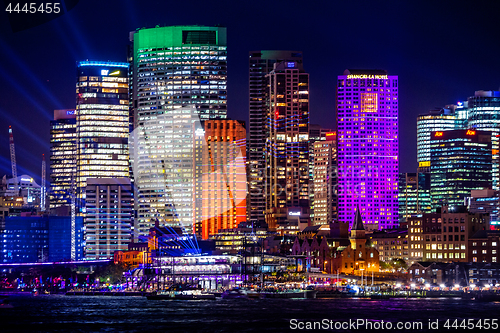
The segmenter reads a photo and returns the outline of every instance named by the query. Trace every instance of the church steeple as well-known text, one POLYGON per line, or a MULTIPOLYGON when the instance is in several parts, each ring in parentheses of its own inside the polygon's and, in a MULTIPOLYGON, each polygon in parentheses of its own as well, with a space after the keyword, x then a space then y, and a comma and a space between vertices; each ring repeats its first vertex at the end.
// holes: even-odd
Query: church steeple
POLYGON ((365 230, 362 219, 360 211, 358 206, 356 209, 355 216, 351 229, 351 233, 350 238, 351 246, 353 249, 362 248, 362 246, 366 244, 366 237, 365 230))

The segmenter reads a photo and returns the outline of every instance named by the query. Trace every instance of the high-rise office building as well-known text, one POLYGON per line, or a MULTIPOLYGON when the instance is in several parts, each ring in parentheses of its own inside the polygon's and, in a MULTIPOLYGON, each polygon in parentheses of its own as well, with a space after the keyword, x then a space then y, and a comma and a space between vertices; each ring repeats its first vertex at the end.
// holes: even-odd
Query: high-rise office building
POLYGON ((268 123, 269 109, 266 103, 268 91, 267 84, 266 75, 274 69, 274 64, 286 61, 290 62, 294 61, 302 65, 302 53, 298 51, 272 50, 262 50, 260 51, 250 51, 249 56, 249 129, 249 137, 247 142, 248 192, 249 192, 247 217, 249 221, 253 222, 255 226, 260 225, 264 225, 265 221, 266 200, 265 195, 265 177, 266 173, 265 156, 265 147, 269 132, 268 123))
POLYGON ((337 157, 336 132, 331 132, 325 134, 325 140, 319 140, 313 143, 314 167, 313 187, 314 201, 314 216, 312 219, 314 224, 329 224, 337 220, 337 165, 336 161, 337 157))
POLYGON ((50 153, 50 187, 49 200, 51 209, 61 206, 71 204, 71 188, 72 180, 74 180, 76 185, 76 151, 76 116, 74 108, 69 110, 54 110, 54 119, 50 123, 50 140, 51 144, 50 153))
MULTIPOLYGON (((314 182, 315 152, 314 146, 315 142, 320 141, 327 140, 326 135, 328 134, 330 135, 329 139, 331 139, 333 130, 328 128, 324 128, 317 124, 310 124, 309 127, 309 182, 311 185, 311 189, 314 188, 314 182)), ((310 209, 310 220, 315 221, 314 213, 315 215, 314 205, 315 195, 314 191, 309 191, 310 209)))
POLYGON ((87 179, 92 178, 129 177, 129 159, 128 142, 129 130, 128 63, 82 61, 77 64, 77 81, 76 126, 77 148, 77 170, 76 179, 79 198, 83 198, 87 179))
POLYGON ((489 131, 492 135, 491 139, 492 149, 492 186, 494 190, 500 190, 500 162, 499 158, 500 142, 500 91, 476 91, 474 96, 469 97, 467 102, 468 124, 469 128, 471 128, 483 131, 489 131))
POLYGON ((285 61, 274 65, 274 69, 266 76, 268 83, 268 93, 266 100, 268 111, 268 126, 269 130, 266 142, 266 222, 270 230, 277 230, 281 234, 298 232, 301 223, 307 223, 309 218, 309 74, 304 71, 301 63, 285 61))
POLYGON ((143 121, 134 131, 131 140, 131 156, 133 160, 134 182, 136 189, 136 205, 137 217, 134 228, 136 237, 147 237, 150 228, 154 227, 156 220, 161 226, 180 227, 186 232, 192 233, 194 221, 194 202, 193 181, 195 170, 196 156, 195 145, 195 134, 197 129, 202 129, 195 106, 181 108, 177 108, 143 121))
POLYGON ((407 222, 407 218, 427 213, 431 213, 430 184, 430 172, 419 172, 417 173, 400 173, 399 182, 399 191, 398 195, 399 207, 399 221, 400 225, 407 222))
POLYGON ((158 114, 184 106, 195 105, 201 119, 225 119, 227 111, 227 52, 226 27, 184 26, 171 26, 146 29, 141 29, 131 34, 131 42, 133 42, 133 74, 132 83, 135 126, 140 125, 146 119, 152 119, 158 114))
POLYGON ((419 115, 417 118, 417 160, 420 168, 430 168, 430 150, 431 132, 436 131, 443 131, 457 129, 457 117, 455 114, 455 106, 453 105, 437 110, 432 110, 427 114, 419 115))
POLYGON ((364 221, 365 226, 368 230, 393 228, 398 226, 398 83, 398 77, 394 75, 389 75, 383 70, 346 70, 343 75, 338 76, 337 91, 338 161, 339 183, 339 205, 338 209, 339 221, 352 223, 354 217, 355 209, 359 205, 364 221))
POLYGON ((492 179, 492 163, 491 140, 491 132, 474 130, 467 130, 437 131, 431 133, 431 142, 430 146, 431 150, 431 197, 433 209, 446 205, 450 207, 460 206, 465 204, 465 198, 469 197, 472 190, 479 190, 491 187, 492 179))
POLYGON ((194 134, 200 120, 215 119, 225 119, 227 111, 227 58, 226 27, 185 26, 172 26, 138 30, 130 35, 133 48, 130 55, 132 75, 131 79, 134 132, 134 141, 137 149, 134 155, 133 171, 137 194, 136 207, 138 214, 136 229, 139 236, 146 236, 156 220, 162 225, 181 226, 185 232, 192 232, 194 221, 193 207, 194 195, 192 185, 194 166, 194 134))
POLYGON ((133 194, 130 178, 88 178, 85 190, 86 197, 85 204, 86 211, 85 222, 85 235, 86 245, 85 260, 112 259, 115 251, 128 249, 128 243, 132 240, 133 194))
POLYGON ((195 233, 207 239, 222 229, 230 229, 238 227, 239 223, 246 221, 246 198, 247 194, 245 157, 246 153, 246 132, 244 122, 236 120, 206 120, 204 124, 204 131, 195 132, 196 146, 196 154, 194 190, 195 196, 195 233))

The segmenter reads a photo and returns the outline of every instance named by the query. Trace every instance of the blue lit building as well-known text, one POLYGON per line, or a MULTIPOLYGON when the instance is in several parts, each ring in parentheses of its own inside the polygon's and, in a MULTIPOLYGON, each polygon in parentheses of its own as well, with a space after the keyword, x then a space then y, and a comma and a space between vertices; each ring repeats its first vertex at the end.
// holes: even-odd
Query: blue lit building
MULTIPOLYGON (((71 217, 67 216, 46 216, 10 216, 6 218, 0 229, 0 262, 7 263, 29 263, 53 261, 65 261, 71 259, 71 217)), ((83 259, 83 217, 77 217, 75 234, 76 260, 83 259)))
POLYGON ((49 256, 49 251, 48 247, 49 243, 48 237, 49 233, 48 230, 49 220, 47 216, 20 217, 16 216, 14 217, 10 216, 5 219, 4 229, 0 231, 1 238, 0 249, 0 261, 6 263, 17 263, 40 262, 47 261, 49 256))
MULTIPOLYGON (((49 254, 48 261, 54 262, 71 260, 71 216, 49 216, 49 223, 48 227, 49 237, 48 235, 49 243, 49 254)), ((83 260, 83 217, 79 216, 76 216, 75 223, 75 260, 83 260)))

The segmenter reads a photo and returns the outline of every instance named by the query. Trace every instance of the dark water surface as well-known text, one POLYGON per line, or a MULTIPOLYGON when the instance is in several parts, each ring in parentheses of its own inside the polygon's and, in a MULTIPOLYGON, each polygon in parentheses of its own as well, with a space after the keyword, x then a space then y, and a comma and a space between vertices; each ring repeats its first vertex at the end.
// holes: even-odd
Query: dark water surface
MULTIPOLYGON (((307 328, 307 322, 333 321, 333 325, 317 331, 328 331, 347 332, 351 331, 432 332, 452 332, 465 331, 459 327, 447 329, 443 326, 448 318, 451 324, 455 319, 459 319, 458 324, 464 319, 472 319, 471 323, 477 324, 479 320, 490 319, 500 320, 500 303, 483 303, 458 299, 402 299, 380 300, 358 299, 285 299, 239 300, 191 301, 172 300, 158 301, 148 300, 144 297, 117 297, 45 295, 35 296, 9 296, 13 309, 0 309, 0 332, 194 332, 288 332, 299 331, 290 328, 302 325, 307 328), (359 319, 366 319, 376 325, 389 322, 393 325, 392 330, 370 330, 365 326, 338 326, 343 322, 354 322, 359 319), (408 325, 421 321, 423 329, 397 329, 398 322, 408 325), (429 329, 429 320, 434 321, 439 320, 437 329, 429 329), (290 319, 297 319, 296 324, 291 324, 290 319), (335 329, 335 322, 340 329, 335 329)), ((499 331, 491 328, 487 330, 483 328, 479 331, 486 332, 499 331)), ((470 332, 479 330, 466 329, 470 332)))

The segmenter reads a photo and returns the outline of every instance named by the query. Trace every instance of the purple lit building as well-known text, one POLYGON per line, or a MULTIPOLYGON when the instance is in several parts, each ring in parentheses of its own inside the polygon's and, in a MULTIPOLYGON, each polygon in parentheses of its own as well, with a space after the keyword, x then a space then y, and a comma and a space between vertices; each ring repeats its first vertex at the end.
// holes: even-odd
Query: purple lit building
POLYGON ((385 70, 345 70, 343 75, 338 76, 337 91, 338 163, 338 215, 339 221, 351 223, 354 219, 355 209, 359 206, 365 226, 368 230, 385 229, 398 227, 398 175, 399 171, 398 160, 398 77, 394 75, 388 75, 385 70))

